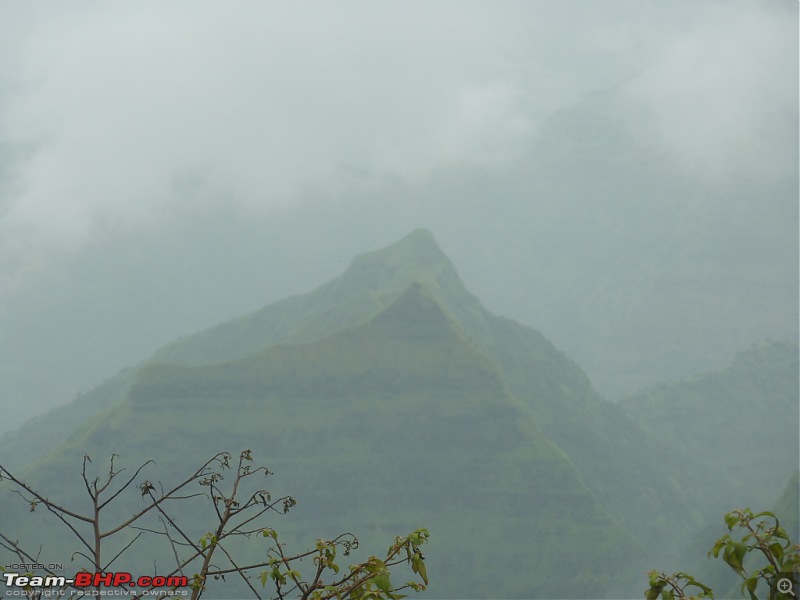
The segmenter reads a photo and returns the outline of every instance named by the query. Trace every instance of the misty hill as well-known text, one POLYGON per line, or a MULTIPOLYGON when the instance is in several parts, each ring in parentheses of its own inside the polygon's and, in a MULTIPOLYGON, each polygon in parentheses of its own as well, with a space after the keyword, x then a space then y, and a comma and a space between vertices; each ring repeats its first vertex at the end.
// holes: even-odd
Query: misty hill
POLYGON ((307 341, 319 338, 348 326, 365 321, 379 312, 412 283, 421 283, 449 306, 479 305, 463 286, 453 266, 427 230, 417 230, 391 246, 358 256, 341 276, 309 293, 283 300, 251 314, 188 337, 167 346, 153 356, 154 361, 189 365, 208 364, 244 357, 272 344, 288 341, 307 341))
POLYGON ((651 435, 671 440, 667 454, 658 458, 662 462, 674 462, 692 470, 696 479, 693 485, 701 489, 709 504, 720 514, 741 505, 770 507, 786 485, 786 475, 796 469, 798 464, 798 425, 800 421, 798 345, 792 342, 772 342, 756 345, 738 354, 727 368, 697 376, 684 382, 658 386, 625 399, 623 405, 628 414, 651 435))
MULTIPOLYGON (((258 311, 180 340, 161 349, 147 362, 167 362, 186 365, 210 364, 242 358, 279 342, 316 339, 340 329, 366 320, 376 315, 394 297, 415 281, 423 283, 431 290, 460 286, 460 294, 468 295, 451 264, 441 251, 429 231, 418 230, 390 247, 357 257, 343 275, 313 291, 272 304, 258 311), (440 281, 450 283, 442 287, 440 281)), ((8 463, 22 466, 64 441, 71 431, 93 414, 125 397, 136 368, 123 372, 66 406, 34 419, 15 431, 0 437, 0 451, 8 463)))
MULTIPOLYGON (((680 553, 663 566, 666 571, 681 571, 693 574, 696 578, 714 589, 716 597, 729 598, 740 598, 742 579, 722 561, 707 555, 716 540, 729 533, 721 515, 709 522, 708 526, 697 531, 680 553)), ((800 540, 800 526, 797 521, 800 514, 800 482, 798 478, 800 472, 795 470, 779 497, 766 504, 749 506, 755 513, 766 509, 774 513, 792 541, 800 540)), ((745 503, 728 506, 725 512, 738 508, 747 507, 745 503)))
MULTIPOLYGON (((662 523, 651 515, 685 511, 702 503, 703 496, 692 492, 676 495, 674 481, 680 480, 679 467, 667 462, 663 465, 669 476, 650 483, 651 494, 641 494, 641 481, 649 479, 655 461, 654 442, 628 419, 626 412, 599 397, 584 372, 538 332, 488 312, 464 286, 452 264, 427 230, 417 230, 393 245, 356 257, 342 276, 305 295, 290 298, 256 312, 171 344, 155 354, 154 361, 186 365, 202 365, 242 357, 277 342, 312 340, 375 315, 414 281, 424 285, 476 346, 492 360, 504 383, 537 420, 548 437, 564 450, 577 467, 586 483, 617 520, 624 521, 640 540, 660 533, 662 523)), ((669 529, 669 543, 676 543, 692 524, 684 522, 669 529)))
MULTIPOLYGON (((793 342, 765 342, 740 352, 727 368, 695 376, 686 381, 657 386, 626 398, 621 405, 634 421, 652 438, 670 440, 657 450, 656 464, 679 464, 682 474, 682 488, 700 493, 704 512, 693 532, 686 534, 679 550, 659 563, 659 570, 688 572, 714 588, 720 597, 738 597, 741 580, 721 561, 709 559, 707 553, 715 541, 727 532, 721 516, 735 508, 749 507, 756 511, 773 510, 793 541, 799 540, 798 457, 800 408, 798 344, 793 342)), ((687 519, 687 514, 671 513, 670 518, 678 522, 687 519)))
MULTIPOLYGON (((690 495, 675 496, 673 480, 680 475, 676 466, 665 465, 671 476, 649 484, 651 493, 641 494, 639 481, 650 478, 654 461, 650 441, 628 419, 623 411, 598 396, 584 372, 539 333, 510 320, 490 314, 463 285, 454 267, 428 231, 419 229, 390 246, 355 258, 349 268, 339 277, 309 293, 281 301, 253 313, 183 339, 158 351, 150 361, 189 366, 207 365, 239 359, 278 343, 315 341, 338 330, 374 317, 415 281, 423 285, 479 349, 490 358, 506 386, 540 424, 545 434, 573 461, 588 486, 615 518, 626 521, 630 530, 641 539, 657 534, 661 523, 650 515, 684 510, 701 500, 690 495)), ((1 448, 12 464, 54 447, 96 412, 125 398, 136 372, 127 371, 75 402, 72 407, 54 413, 50 422, 40 419, 4 438, 1 448), (52 434, 44 437, 32 433, 51 430, 52 434)), ((673 545, 692 524, 670 528, 670 540, 673 545)))
MULTIPOLYGON (((439 596, 592 597, 640 588, 640 575, 681 550, 690 534, 746 495, 748 480, 729 473, 733 464, 757 469, 748 444, 727 444, 724 470, 699 444, 678 448, 683 406, 675 398, 692 397, 693 410, 709 413, 697 436, 720 430, 715 418, 749 402, 747 423, 737 421, 737 432, 765 427, 796 395, 796 353, 789 345, 765 346, 758 356, 745 354, 736 367, 693 383, 664 386, 616 406, 599 396, 582 370, 539 333, 487 311, 467 289, 429 232, 419 229, 391 246, 357 257, 343 275, 321 287, 168 345, 142 365, 127 370, 70 404, 0 439, 2 460, 21 466, 48 452, 27 473, 43 485, 61 481, 65 490, 84 452, 100 457, 115 452, 131 463, 157 456, 161 472, 178 476, 215 451, 250 447, 277 474, 282 487, 301 501, 302 521, 293 531, 313 537, 342 528, 368 532, 368 540, 379 544, 411 527, 426 526, 433 532, 431 573, 440 572, 439 596), (502 586, 482 575, 483 565, 494 565, 506 574, 502 586), (565 572, 576 587, 565 588, 565 572), (486 543, 475 545, 473 533, 486 543)), ((757 473, 764 497, 785 483, 786 469, 757 473)), ((778 444, 769 447, 782 464, 797 457, 778 444)))
POLYGON ((412 284, 371 320, 312 342, 275 345, 244 359, 205 367, 152 364, 140 370, 125 399, 47 457, 32 476, 45 484, 68 490, 66 475, 84 452, 96 457, 116 453, 137 464, 157 451, 160 470, 176 475, 185 471, 210 448, 235 444, 255 450, 301 502, 298 514, 305 532, 376 529, 397 534, 425 522, 438 537, 429 550, 430 570, 438 574, 430 593, 441 596, 486 597, 500 590, 509 597, 584 596, 604 591, 614 582, 616 569, 630 561, 639 549, 634 539, 603 510, 565 454, 546 439, 530 412, 508 392, 493 362, 473 344, 422 284, 412 284), (576 577, 565 582, 564 572, 576 571, 576 577))
MULTIPOLYGON (((695 373, 722 368, 736 351, 767 338, 794 338, 798 329, 798 178, 796 170, 768 178, 743 170, 723 176, 699 166, 689 170, 653 142, 652 120, 636 98, 637 77, 629 81, 586 95, 580 102, 551 114, 544 122, 515 171, 510 168, 480 190, 504 189, 503 208, 484 211, 482 227, 502 232, 491 253, 473 252, 462 269, 465 279, 482 283, 475 289, 489 305, 533 324, 584 367, 597 389, 616 399, 657 383, 683 379, 695 373), (513 287, 506 284, 509 261, 518 276, 513 287), (507 259, 498 266, 496 255, 507 259)), ((790 156, 798 157, 796 142, 790 156)), ((796 121, 787 127, 796 131, 796 121)))
MULTIPOLYGON (((725 366, 735 351, 761 339, 794 337, 797 331, 798 211, 797 143, 793 140, 782 154, 794 167, 775 171, 762 164, 723 177, 699 167, 689 172, 653 140, 653 116, 631 95, 639 77, 592 94, 544 119, 508 165, 469 165, 437 173, 432 182, 400 185, 395 180, 362 190, 352 188, 266 219, 232 209, 223 199, 215 210, 196 210, 192 196, 178 197, 173 204, 187 207, 173 213, 141 244, 141 229, 111 226, 84 248, 37 258, 32 268, 8 281, 0 318, 0 398, 10 409, 0 431, 20 424, 22 416, 68 400, 126 364, 134 364, 170 339, 253 309, 257 298, 279 298, 323 280, 338 268, 337 261, 401 235, 422 222, 436 230, 472 290, 493 310, 536 326, 589 373, 595 387, 614 399, 654 384, 725 366)), ((795 121, 776 125, 775 131, 798 131, 795 121)))

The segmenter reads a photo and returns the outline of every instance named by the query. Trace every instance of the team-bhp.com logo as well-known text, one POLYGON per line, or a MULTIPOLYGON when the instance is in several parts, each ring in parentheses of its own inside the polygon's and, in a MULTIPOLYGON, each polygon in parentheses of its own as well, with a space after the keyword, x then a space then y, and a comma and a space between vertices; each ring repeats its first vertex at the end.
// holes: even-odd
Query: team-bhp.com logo
POLYGON ((1 575, 7 588, 38 589, 64 588, 68 586, 75 588, 141 588, 149 590, 156 588, 174 590, 178 588, 189 586, 187 576, 142 576, 135 578, 128 572, 93 573, 87 572, 79 572, 72 578, 51 575, 45 576, 26 575, 5 572, 1 575))

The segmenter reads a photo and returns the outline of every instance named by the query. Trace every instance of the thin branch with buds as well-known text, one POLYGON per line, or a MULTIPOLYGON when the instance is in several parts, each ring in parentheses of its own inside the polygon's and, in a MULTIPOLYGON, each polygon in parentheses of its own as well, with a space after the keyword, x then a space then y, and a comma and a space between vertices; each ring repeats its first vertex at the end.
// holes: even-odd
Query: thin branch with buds
MULTIPOLYGON (((165 577, 183 575, 199 563, 196 573, 191 577, 192 599, 197 600, 202 596, 209 578, 225 580, 225 575, 238 574, 255 598, 262 598, 250 575, 257 571, 263 588, 271 579, 277 599, 294 593, 304 600, 328 600, 345 597, 368 597, 377 600, 394 600, 402 589, 423 590, 427 584, 424 558, 418 547, 427 540, 428 532, 420 529, 406 537, 397 537, 384 559, 372 557, 339 575, 340 569, 335 560, 339 551, 347 557, 359 542, 352 534, 343 534, 332 540, 317 540, 315 549, 289 555, 274 529, 264 527, 262 522, 267 514, 286 514, 296 503, 292 497, 286 496, 273 500, 268 490, 260 489, 241 497, 245 480, 257 476, 270 476, 270 471, 264 467, 252 468, 253 454, 247 449, 240 454, 235 470, 231 466, 231 455, 224 452, 215 455, 187 478, 166 490, 160 482, 140 481, 143 469, 156 463, 148 461, 139 466, 118 488, 114 482, 126 469, 116 469, 117 455, 112 455, 106 476, 92 479, 86 471, 91 458, 84 456, 81 474, 91 505, 90 515, 83 515, 51 500, 0 465, 0 480, 6 479, 21 488, 12 490, 31 506, 31 512, 40 504, 64 523, 87 550, 72 555, 84 557, 96 572, 104 572, 127 552, 142 536, 165 538, 176 565, 165 577), (172 505, 204 496, 210 500, 216 519, 215 526, 198 538, 179 525, 169 509, 172 505), (125 491, 136 487, 148 502, 133 514, 108 529, 101 528, 101 513, 125 491), (235 557, 227 542, 242 536, 250 537, 259 534, 269 543, 265 559, 245 564, 235 557), (138 532, 106 564, 102 562, 103 543, 125 529, 138 532), (395 588, 390 582, 390 570, 406 562, 424 583, 411 582, 395 588), (305 578, 295 565, 312 556, 314 568, 310 578, 305 578), (140 523, 145 515, 156 514, 163 528, 159 530, 140 523), (90 539, 77 530, 76 523, 90 524, 93 533, 90 539), (206 492, 191 492, 187 487, 195 483, 207 488, 206 492), (223 472, 230 469, 235 471, 231 481, 225 485, 223 472), (214 557, 221 558, 225 564, 217 565, 214 557)), ((12 552, 22 560, 35 562, 35 558, 17 543, 0 532, 0 546, 12 552)))

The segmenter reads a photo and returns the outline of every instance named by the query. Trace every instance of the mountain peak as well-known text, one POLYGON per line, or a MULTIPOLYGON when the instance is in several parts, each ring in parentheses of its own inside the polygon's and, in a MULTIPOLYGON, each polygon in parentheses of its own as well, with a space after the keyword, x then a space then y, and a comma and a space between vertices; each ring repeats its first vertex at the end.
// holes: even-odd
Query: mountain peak
POLYGON ((391 245, 357 256, 342 275, 312 291, 268 306, 248 315, 178 341, 158 351, 152 361, 188 365, 212 364, 243 358, 276 343, 319 339, 336 331, 371 319, 415 283, 421 286, 433 301, 459 314, 459 310, 474 310, 478 303, 463 285, 452 263, 440 248, 431 232, 425 229, 417 229, 391 245))
POLYGON ((446 259, 435 238, 431 231, 425 228, 418 228, 405 236, 396 242, 384 248, 384 250, 395 249, 405 249, 421 255, 435 256, 446 259))
POLYGON ((362 254, 354 258, 349 269, 360 269, 386 266, 390 265, 413 264, 419 267, 445 267, 453 269, 452 264, 439 246, 431 232, 426 229, 417 229, 396 242, 380 249, 362 254))
POLYGON ((340 279, 340 285, 352 289, 366 289, 383 292, 394 290, 404 290, 414 283, 421 283, 436 296, 445 290, 467 293, 457 274, 454 266, 438 245, 432 233, 426 229, 417 229, 391 245, 357 256, 340 279))

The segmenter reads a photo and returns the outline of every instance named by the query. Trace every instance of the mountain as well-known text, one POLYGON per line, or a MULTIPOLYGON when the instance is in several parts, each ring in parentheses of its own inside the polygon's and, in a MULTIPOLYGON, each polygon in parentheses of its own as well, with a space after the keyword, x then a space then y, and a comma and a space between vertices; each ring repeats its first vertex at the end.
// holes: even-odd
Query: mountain
MULTIPOLYGON (((713 588, 717 597, 726 598, 736 598, 741 596, 742 578, 719 558, 708 557, 708 553, 718 539, 729 533, 721 514, 705 527, 699 530, 669 567, 663 567, 668 571, 682 571, 690 573, 698 580, 713 588)), ((794 471, 779 498, 765 505, 754 505, 738 504, 729 506, 728 512, 736 508, 750 507, 755 513, 766 509, 774 513, 794 544, 800 539, 800 528, 797 523, 800 510, 799 471, 794 471)), ((754 559, 747 564, 763 566, 767 563, 757 552, 754 559)), ((744 536, 739 532, 738 539, 744 536)))
POLYGON ((700 490, 709 509, 720 515, 738 506, 769 507, 784 489, 787 474, 797 469, 798 463, 800 408, 798 387, 800 379, 800 354, 797 342, 764 342, 739 353, 727 368, 696 376, 686 381, 658 386, 626 398, 621 404, 631 418, 652 436, 671 440, 657 460, 683 465, 693 487, 700 490))
MULTIPOLYGON (((489 313, 464 286, 452 264, 427 230, 417 230, 390 246, 357 257, 341 276, 306 294, 289 298, 250 314, 180 340, 155 353, 149 362, 191 366, 207 365, 239 359, 279 343, 312 341, 374 317, 414 282, 422 284, 479 349, 491 359, 505 385, 537 421, 547 437, 569 456, 587 485, 618 521, 623 521, 638 539, 649 539, 663 531, 663 515, 690 511, 690 506, 703 500, 690 494, 675 493, 680 477, 678 466, 667 463, 668 478, 652 479, 654 443, 617 407, 601 399, 582 370, 539 333, 512 321, 489 313), (642 481, 648 481, 646 493, 642 494, 642 481)), ((93 391, 73 403, 73 407, 37 421, 0 440, 0 449, 8 462, 20 464, 63 441, 69 431, 78 427, 97 411, 112 406, 127 394, 135 377, 135 368, 106 383, 103 392, 93 391)), ((669 543, 674 547, 693 524, 685 522, 668 530, 669 543)))
POLYGON ((795 471, 793 475, 789 480, 785 489, 776 503, 773 510, 780 520, 782 525, 792 539, 800 544, 800 471, 795 471))
MULTIPOLYGON (((684 152, 668 153, 653 135, 654 116, 636 98, 637 79, 589 94, 535 126, 506 163, 438 170, 434 180, 400 187, 392 179, 360 190, 331 191, 327 201, 301 204, 265 218, 231 209, 224 201, 197 206, 194 196, 177 196, 163 222, 142 245, 140 228, 106 223, 91 243, 67 253, 21 254, 2 263, 4 279, 0 320, 0 400, 5 408, 0 431, 19 426, 22 417, 69 399, 126 365, 134 364, 176 337, 253 309, 260 298, 280 298, 329 277, 343 258, 404 233, 422 219, 439 234, 469 285, 491 309, 537 327, 588 372, 595 388, 615 399, 654 384, 725 366, 734 351, 766 338, 795 337, 798 330, 798 143, 790 142, 780 154, 792 168, 777 168, 756 149, 748 149, 761 158, 727 177, 695 165, 687 173, 684 152)), ((775 125, 776 131, 797 133, 797 113, 791 122, 775 125)))
MULTIPOLYGON (((702 496, 675 493, 676 480, 680 480, 679 467, 666 462, 667 477, 648 483, 648 494, 641 494, 642 481, 650 481, 655 459, 652 448, 656 444, 618 407, 599 397, 585 373, 539 332, 489 312, 464 286, 456 270, 428 230, 417 230, 390 246, 356 257, 342 276, 305 295, 290 298, 256 312, 173 343, 155 354, 154 361, 193 366, 244 357, 271 343, 310 341, 375 315, 415 281, 423 285, 477 347, 491 359, 508 389, 539 422, 546 436, 568 455, 592 491, 619 522, 624 521, 638 539, 649 539, 662 533, 663 523, 657 515, 691 512, 690 506, 700 504, 702 496)), ((669 543, 677 544, 694 523, 682 523, 669 529, 669 543)))
POLYGON ((667 441, 653 446, 650 458, 657 467, 652 474, 653 478, 666 477, 662 465, 676 465, 681 475, 675 481, 677 494, 693 493, 697 497, 690 512, 670 511, 663 515, 665 531, 670 527, 692 523, 691 529, 682 533, 678 547, 650 562, 649 568, 667 572, 683 571, 712 586, 720 597, 737 597, 741 580, 720 560, 708 559, 707 553, 715 541, 727 532, 722 516, 735 508, 750 507, 755 511, 774 510, 794 541, 800 539, 798 528, 798 488, 797 479, 800 409, 798 346, 796 342, 763 342, 737 354, 726 368, 697 375, 689 380, 656 386, 625 398, 619 405, 633 423, 652 440, 667 441), (787 472, 795 475, 787 484, 787 472))
POLYGON ((481 352, 422 283, 412 283, 372 319, 310 342, 276 344, 240 360, 195 367, 153 362, 139 371, 125 398, 48 456, 31 478, 67 490, 64 479, 85 452, 97 457, 115 453, 136 464, 156 455, 160 470, 176 477, 203 455, 235 443, 262 456, 301 503, 302 530, 317 531, 379 529, 400 533, 425 524, 436 537, 429 550, 430 571, 437 573, 430 593, 440 597, 487 597, 499 592, 508 597, 578 597, 601 593, 614 582, 614 572, 638 552, 636 541, 604 511, 568 458, 542 432, 529 410, 510 394, 493 362, 481 352), (577 575, 565 581, 567 571, 577 575))
MULTIPOLYGON (((767 176, 742 168, 723 177, 698 165, 681 164, 687 154, 666 152, 653 136, 652 124, 657 118, 637 98, 638 77, 613 87, 595 91, 547 118, 516 173, 502 173, 507 182, 518 182, 522 172, 532 182, 522 195, 506 182, 503 206, 486 215, 483 227, 504 233, 493 245, 497 253, 513 261, 520 280, 513 286, 503 285, 503 298, 485 298, 506 313, 519 315, 537 327, 582 365, 598 389, 615 400, 664 381, 673 381, 726 365, 734 351, 764 339, 796 338, 798 327, 798 168, 767 176)), ((507 264, 498 267, 494 253, 476 254, 463 273, 483 279, 481 292, 501 284, 507 264)), ((797 165, 797 143, 789 151, 797 165)), ((796 115, 790 129, 796 131, 796 115)))
MULTIPOLYGON (((791 398, 797 407, 796 349, 778 343, 746 355, 728 371, 648 391, 616 405, 600 397, 583 371, 538 332, 487 311, 466 288, 428 230, 418 230, 389 246, 357 257, 341 276, 306 294, 293 297, 173 343, 69 404, 0 439, 0 456, 33 481, 67 491, 85 452, 99 458, 116 452, 130 465, 156 457, 161 477, 173 478, 192 470, 198 460, 220 450, 252 449, 276 474, 276 486, 300 499, 297 520, 288 519, 286 530, 301 541, 346 530, 366 533, 366 541, 379 546, 408 529, 426 525, 434 535, 429 554, 433 597, 621 597, 640 592, 643 573, 679 553, 692 533, 729 508, 728 501, 754 496, 730 468, 740 463, 758 469, 742 439, 770 424, 776 409, 789 416, 778 429, 791 422, 791 398), (728 415, 739 438, 725 438, 716 415, 728 415), (686 425, 683 414, 694 414, 694 421, 686 425)), ((15 524, 22 540, 35 533, 19 506, 0 517, 0 525, 15 524)), ((797 457, 773 439, 764 445, 782 464, 797 457)), ((774 473, 755 473, 766 494, 777 485, 774 473)))
MULTIPOLYGON (((469 297, 451 263, 441 251, 430 233, 425 230, 418 230, 389 247, 357 257, 343 275, 311 292, 272 304, 260 310, 175 342, 158 351, 146 362, 164 362, 193 366, 226 361, 242 358, 276 343, 316 339, 347 326, 356 324, 374 316, 394 297, 416 280, 434 290, 447 289, 451 298, 469 297)), ((64 441, 69 434, 94 414, 124 397, 139 366, 122 372, 94 390, 80 396, 70 404, 30 421, 17 430, 0 437, 0 453, 8 464, 23 467, 64 441)))

